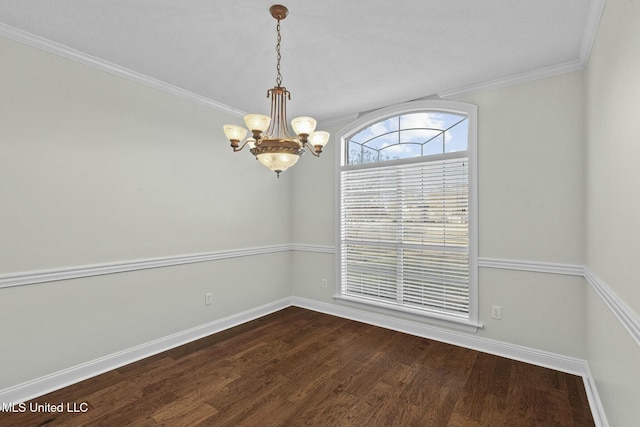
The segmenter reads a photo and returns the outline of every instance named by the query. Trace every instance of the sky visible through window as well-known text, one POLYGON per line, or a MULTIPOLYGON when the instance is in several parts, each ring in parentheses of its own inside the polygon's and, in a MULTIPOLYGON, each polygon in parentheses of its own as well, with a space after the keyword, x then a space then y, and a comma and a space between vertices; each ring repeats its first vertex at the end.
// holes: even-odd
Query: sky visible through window
POLYGON ((347 165, 354 165, 433 155, 463 151, 467 150, 468 121, 466 116, 457 114, 438 111, 410 113, 392 117, 376 123, 360 131, 349 138, 347 146, 347 165))

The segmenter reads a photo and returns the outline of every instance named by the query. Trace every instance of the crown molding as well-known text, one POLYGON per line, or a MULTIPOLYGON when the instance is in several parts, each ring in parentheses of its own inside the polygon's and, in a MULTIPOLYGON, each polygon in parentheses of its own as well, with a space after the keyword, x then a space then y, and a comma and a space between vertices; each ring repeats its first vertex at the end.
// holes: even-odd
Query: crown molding
POLYGON ((110 74, 130 80, 175 96, 199 103, 231 115, 240 117, 245 116, 245 112, 176 86, 99 58, 82 52, 64 45, 16 28, 0 22, 0 36, 47 52, 79 63, 110 74))
POLYGON ((571 72, 583 70, 587 64, 579 60, 575 60, 564 63, 550 66, 518 74, 511 75, 496 79, 477 83, 454 89, 441 92, 438 94, 441 99, 453 99, 477 93, 529 82, 552 77, 571 72))
MULTIPOLYGON (((87 54, 28 32, 0 23, 0 36, 28 45, 114 75, 151 87, 170 94, 190 100, 238 117, 244 116, 246 112, 165 82, 87 54)), ((426 98, 450 99, 468 95, 482 91, 491 90, 581 70, 586 67, 594 43, 606 0, 591 0, 581 44, 577 60, 542 68, 535 70, 488 81, 480 82, 431 95, 426 98)), ((358 115, 354 114, 323 120, 325 127, 351 120, 358 115)))
POLYGON ((584 68, 588 64, 590 55, 594 44, 601 19, 605 6, 606 0, 591 0, 590 7, 588 13, 579 54, 579 61, 584 64, 584 68))
POLYGON ((519 74, 511 75, 489 81, 481 82, 462 87, 444 91, 437 94, 443 99, 451 99, 473 94, 478 92, 496 89, 546 78, 552 77, 566 73, 578 71, 585 69, 588 64, 592 48, 595 41, 600 22, 605 6, 606 0, 591 0, 586 22, 578 55, 578 59, 560 64, 549 66, 519 74))

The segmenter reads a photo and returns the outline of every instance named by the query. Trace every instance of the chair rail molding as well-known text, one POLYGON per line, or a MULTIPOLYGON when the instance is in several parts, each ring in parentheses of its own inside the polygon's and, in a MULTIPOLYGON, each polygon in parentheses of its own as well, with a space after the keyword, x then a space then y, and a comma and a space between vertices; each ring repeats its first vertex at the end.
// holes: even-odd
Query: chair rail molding
POLYGON ((585 267, 584 271, 586 280, 596 293, 604 302, 631 335, 640 347, 640 318, 610 287, 591 271, 585 267))
MULTIPOLYGON (((183 255, 98 264, 74 266, 16 273, 0 274, 0 289, 4 288, 119 273, 148 269, 169 267, 186 264, 215 261, 225 259, 291 251, 330 254, 336 254, 336 248, 332 245, 323 245, 292 243, 246 248, 234 249, 183 255)), ((580 265, 481 257, 478 260, 478 267, 577 276, 584 277, 589 284, 605 303, 640 346, 640 317, 616 295, 611 288, 586 267, 580 265)))
POLYGON ((187 264, 213 261, 232 258, 243 257, 282 252, 293 250, 293 245, 289 244, 276 245, 225 250, 210 252, 127 261, 77 266, 8 274, 0 275, 0 288, 28 285, 40 283, 127 272, 155 268, 168 267, 187 264))
POLYGON ((502 269, 524 271, 554 274, 558 274, 578 276, 584 276, 584 267, 581 265, 557 263, 540 261, 515 260, 509 259, 482 257, 478 257, 478 266, 484 268, 502 269))

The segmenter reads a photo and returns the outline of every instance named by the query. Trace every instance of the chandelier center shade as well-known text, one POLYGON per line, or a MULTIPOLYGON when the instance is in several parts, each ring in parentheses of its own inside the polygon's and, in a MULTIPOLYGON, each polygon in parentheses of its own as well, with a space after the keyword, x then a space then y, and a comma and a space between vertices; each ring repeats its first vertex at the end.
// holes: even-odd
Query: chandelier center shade
POLYGON ((267 91, 267 98, 271 98, 271 110, 269 116, 261 114, 249 114, 244 117, 246 128, 236 125, 224 125, 224 132, 234 152, 241 151, 245 146, 249 146, 249 150, 260 163, 276 173, 278 177, 284 171, 295 164, 304 153, 306 149, 318 158, 329 139, 329 133, 315 130, 317 122, 313 118, 304 116, 294 118, 291 123, 294 134, 291 134, 287 117, 286 102, 291 99, 291 94, 282 84, 281 63, 281 43, 280 22, 288 16, 288 9, 282 5, 272 5, 269 10, 272 16, 277 22, 276 30, 277 34, 276 52, 277 56, 277 70, 276 85, 267 91))

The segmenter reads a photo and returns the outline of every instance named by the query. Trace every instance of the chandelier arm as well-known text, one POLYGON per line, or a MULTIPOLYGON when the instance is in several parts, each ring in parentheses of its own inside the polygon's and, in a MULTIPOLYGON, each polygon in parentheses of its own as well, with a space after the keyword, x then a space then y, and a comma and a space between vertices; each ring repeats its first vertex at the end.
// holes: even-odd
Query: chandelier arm
POLYGON ((312 148, 311 144, 310 144, 306 142, 305 141, 304 146, 310 153, 316 157, 320 157, 321 152, 316 152, 315 148, 312 148))
POLYGON ((251 139, 252 138, 247 138, 244 143, 240 146, 239 147, 237 146, 232 145, 233 151, 234 152, 238 152, 244 149, 244 147, 248 144, 251 139))

